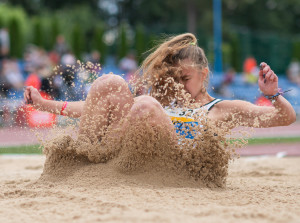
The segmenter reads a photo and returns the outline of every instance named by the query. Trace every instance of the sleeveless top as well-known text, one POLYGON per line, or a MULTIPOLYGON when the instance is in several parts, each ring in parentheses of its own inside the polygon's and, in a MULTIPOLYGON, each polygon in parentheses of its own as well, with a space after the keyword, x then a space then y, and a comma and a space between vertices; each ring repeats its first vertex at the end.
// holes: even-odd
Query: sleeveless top
POLYGON ((199 123, 195 121, 193 117, 196 113, 201 114, 205 117, 209 111, 213 108, 214 105, 223 100, 219 99, 214 99, 208 103, 198 108, 194 109, 188 109, 176 108, 164 107, 165 111, 171 119, 176 129, 176 133, 178 133, 181 135, 186 135, 185 139, 186 138, 194 139, 192 138, 194 138, 193 134, 189 131, 188 132, 189 126, 199 125, 197 124, 199 123))

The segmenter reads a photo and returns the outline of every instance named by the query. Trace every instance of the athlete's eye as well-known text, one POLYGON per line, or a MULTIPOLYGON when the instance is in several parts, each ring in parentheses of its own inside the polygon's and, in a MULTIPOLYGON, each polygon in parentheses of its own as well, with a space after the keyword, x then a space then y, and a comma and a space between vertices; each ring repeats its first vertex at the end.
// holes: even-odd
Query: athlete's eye
POLYGON ((191 78, 189 78, 185 76, 181 78, 183 80, 181 81, 186 81, 190 79, 191 78))

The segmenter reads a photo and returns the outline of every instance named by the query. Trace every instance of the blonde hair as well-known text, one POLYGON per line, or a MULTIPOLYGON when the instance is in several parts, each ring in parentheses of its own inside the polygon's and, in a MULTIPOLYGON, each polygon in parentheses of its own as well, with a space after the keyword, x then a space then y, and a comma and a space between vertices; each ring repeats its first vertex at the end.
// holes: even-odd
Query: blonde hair
MULTIPOLYGON (((179 66, 182 60, 189 59, 192 63, 192 65, 200 69, 204 68, 208 68, 208 61, 202 48, 197 45, 197 39, 193 34, 189 33, 185 33, 180 35, 174 36, 167 39, 161 44, 157 47, 151 50, 152 52, 144 61, 141 66, 137 72, 142 73, 144 82, 150 91, 150 95, 157 99, 162 105, 168 105, 178 94, 182 90, 175 86, 177 82, 178 83, 181 76, 182 70, 179 66)), ((204 83, 207 87, 208 81, 208 77, 204 83)))

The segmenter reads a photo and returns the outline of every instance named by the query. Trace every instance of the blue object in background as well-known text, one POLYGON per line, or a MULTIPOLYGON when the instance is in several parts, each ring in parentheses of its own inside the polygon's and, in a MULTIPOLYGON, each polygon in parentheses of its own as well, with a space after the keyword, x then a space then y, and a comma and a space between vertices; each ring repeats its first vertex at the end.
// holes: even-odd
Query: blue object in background
POLYGON ((223 68, 222 67, 222 5, 221 0, 213 0, 213 11, 214 21, 213 25, 214 35, 214 72, 217 73, 221 73, 223 68))

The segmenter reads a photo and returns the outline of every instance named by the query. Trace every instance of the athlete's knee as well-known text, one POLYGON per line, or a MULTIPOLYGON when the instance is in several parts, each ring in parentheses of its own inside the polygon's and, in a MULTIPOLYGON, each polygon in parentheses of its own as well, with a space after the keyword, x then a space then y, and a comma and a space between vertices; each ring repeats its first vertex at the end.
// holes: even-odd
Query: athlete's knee
POLYGON ((118 86, 126 84, 127 86, 126 82, 121 76, 113 74, 106 74, 102 75, 103 76, 97 78, 94 83, 98 85, 102 85, 105 84, 107 86, 118 86))
POLYGON ((102 75, 102 76, 96 79, 92 85, 91 89, 100 93, 99 91, 105 92, 108 93, 120 91, 124 90, 128 88, 128 85, 125 80, 121 77, 117 75, 113 74, 105 74, 107 75, 102 75))
POLYGON ((163 109, 160 103, 154 98, 150 96, 146 95, 141 95, 143 96, 140 96, 136 98, 135 97, 135 102, 140 105, 146 108, 153 108, 163 110, 163 109))
POLYGON ((136 113, 138 115, 145 115, 143 114, 153 115, 158 114, 162 112, 162 108, 160 104, 157 100, 150 96, 139 96, 136 100, 132 108, 132 112, 136 113))

